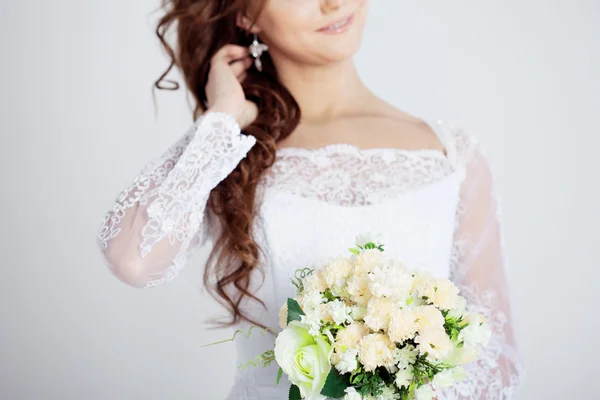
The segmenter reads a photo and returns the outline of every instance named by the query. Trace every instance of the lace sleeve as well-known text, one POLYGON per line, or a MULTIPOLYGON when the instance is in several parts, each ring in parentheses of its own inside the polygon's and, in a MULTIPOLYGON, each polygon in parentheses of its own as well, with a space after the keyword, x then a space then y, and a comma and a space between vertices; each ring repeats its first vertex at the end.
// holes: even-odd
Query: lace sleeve
POLYGON ((464 399, 475 400, 510 399, 523 378, 523 367, 517 349, 512 325, 509 292, 506 277, 506 264, 499 213, 490 167, 480 147, 473 138, 468 136, 457 125, 452 125, 454 132, 453 136, 458 162, 465 167, 465 178, 461 188, 460 203, 458 208, 451 266, 453 281, 459 286, 461 293, 468 301, 470 310, 481 313, 486 318, 492 330, 492 337, 488 347, 480 353, 480 358, 475 362, 465 365, 467 372, 467 379, 457 384, 446 393, 445 399, 464 399))
POLYGON ((205 220, 206 204, 211 190, 231 173, 257 141, 253 136, 241 134, 239 126, 233 117, 221 112, 208 112, 199 117, 185 135, 162 155, 150 162, 118 197, 103 219, 98 236, 98 242, 106 262, 113 274, 121 280, 135 287, 153 287, 176 277, 193 250, 203 244, 208 233, 205 220))

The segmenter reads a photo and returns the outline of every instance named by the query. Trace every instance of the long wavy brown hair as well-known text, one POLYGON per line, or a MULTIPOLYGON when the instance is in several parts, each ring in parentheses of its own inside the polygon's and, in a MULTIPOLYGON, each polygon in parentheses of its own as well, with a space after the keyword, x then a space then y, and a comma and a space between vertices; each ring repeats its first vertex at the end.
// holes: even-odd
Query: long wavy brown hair
MULTIPOLYGON (((290 92, 279 82, 275 68, 267 52, 261 56, 263 67, 262 73, 251 67, 242 85, 247 98, 257 104, 259 111, 257 119, 243 131, 256 137, 256 144, 229 175, 212 190, 207 206, 219 220, 222 228, 208 259, 204 274, 204 283, 211 295, 229 310, 229 317, 224 320, 210 320, 218 326, 230 326, 244 320, 265 328, 262 324, 254 320, 241 309, 242 301, 246 297, 265 306, 264 302, 249 290, 252 271, 259 268, 259 255, 261 250, 253 238, 253 214, 257 184, 263 172, 271 166, 275 159, 276 143, 289 135, 297 127, 300 117, 300 109, 290 92)), ((241 12, 256 20, 268 0, 162 0, 161 5, 164 12, 157 25, 156 33, 171 62, 169 66, 155 83, 154 88, 169 90, 179 90, 179 83, 165 78, 173 68, 179 68, 183 75, 187 89, 193 94, 195 102, 194 119, 198 118, 208 107, 205 89, 212 56, 225 44, 249 46, 253 38, 236 24, 237 15, 241 12), (168 42, 167 35, 173 26, 175 34, 174 45, 168 42)), ((264 282, 265 271, 258 269, 264 282)))

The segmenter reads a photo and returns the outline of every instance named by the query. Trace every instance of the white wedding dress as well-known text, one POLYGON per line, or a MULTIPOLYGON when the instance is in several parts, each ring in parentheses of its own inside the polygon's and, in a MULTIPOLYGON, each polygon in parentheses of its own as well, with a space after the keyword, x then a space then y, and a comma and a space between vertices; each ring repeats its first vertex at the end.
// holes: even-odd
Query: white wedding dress
MULTIPOLYGON (((357 234, 372 231, 383 235, 387 255, 402 259, 407 266, 429 270, 432 274, 453 279, 474 310, 485 315, 493 330, 492 340, 478 361, 467 366, 468 379, 437 395, 437 399, 510 399, 523 376, 512 332, 508 291, 505 275, 505 262, 497 206, 489 167, 475 139, 451 122, 424 120, 445 146, 445 151, 386 148, 363 149, 347 144, 332 144, 317 149, 279 148, 275 162, 259 183, 256 206, 254 237, 262 249, 261 262, 266 273, 264 284, 254 289, 258 297, 264 300, 269 310, 252 305, 251 314, 266 326, 278 327, 279 308, 296 290, 289 280, 296 269, 320 265, 328 257, 347 253, 357 234)), ((149 163, 128 188, 123 191, 105 217, 98 238, 103 254, 112 272, 120 279, 138 287, 153 287, 175 278, 194 250, 216 235, 218 224, 206 207, 209 192, 233 170, 256 142, 254 137, 242 134, 236 121, 227 114, 209 112, 200 117, 186 134, 162 156, 149 163)), ((285 400, 290 383, 285 378, 275 386, 277 367, 273 365, 265 369, 251 367, 237 372, 235 385, 227 400, 285 400)), ((249 338, 237 337, 238 364, 244 363, 273 346, 274 337, 256 332, 249 338)))

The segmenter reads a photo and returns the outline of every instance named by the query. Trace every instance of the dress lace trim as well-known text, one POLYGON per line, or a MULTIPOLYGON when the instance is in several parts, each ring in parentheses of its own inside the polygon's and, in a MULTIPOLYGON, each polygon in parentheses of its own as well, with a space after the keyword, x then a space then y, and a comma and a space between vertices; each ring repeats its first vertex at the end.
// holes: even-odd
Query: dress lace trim
POLYGON ((450 174, 454 169, 452 163, 441 151, 431 149, 412 150, 389 148, 378 148, 362 149, 350 144, 334 144, 315 149, 285 147, 278 150, 276 162, 272 166, 262 177, 261 186, 294 195, 326 202, 339 206, 349 207, 371 205, 397 196, 414 188, 434 182, 450 174))

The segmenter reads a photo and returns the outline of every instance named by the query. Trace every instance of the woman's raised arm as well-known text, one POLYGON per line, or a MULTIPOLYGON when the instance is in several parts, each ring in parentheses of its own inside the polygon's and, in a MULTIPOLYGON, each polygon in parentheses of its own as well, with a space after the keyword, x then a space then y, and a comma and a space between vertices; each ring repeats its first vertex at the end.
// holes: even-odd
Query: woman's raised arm
POLYGON ((141 171, 128 188, 123 190, 105 216, 98 235, 98 241, 105 259, 112 272, 121 280, 135 287, 152 287, 176 277, 192 252, 204 242, 207 234, 205 211, 209 194, 216 185, 228 176, 256 142, 255 137, 241 134, 239 125, 231 115, 221 112, 207 112, 199 117, 187 133, 164 154, 151 162, 141 171))

